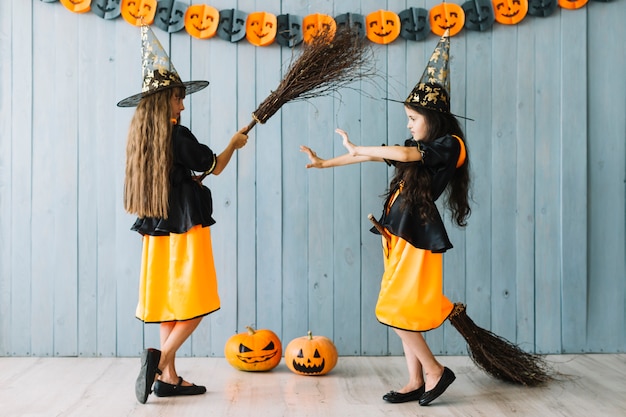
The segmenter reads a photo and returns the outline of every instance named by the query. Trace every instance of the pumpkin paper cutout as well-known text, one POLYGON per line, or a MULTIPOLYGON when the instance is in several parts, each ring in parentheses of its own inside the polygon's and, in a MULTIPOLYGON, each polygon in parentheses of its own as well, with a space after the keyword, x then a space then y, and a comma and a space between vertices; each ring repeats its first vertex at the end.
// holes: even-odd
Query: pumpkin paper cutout
POLYGON ((368 39, 374 43, 383 44, 388 44, 394 41, 399 36, 401 27, 399 15, 390 11, 383 10, 379 10, 366 15, 366 34, 368 39))
POLYGON ((121 9, 121 14, 124 20, 135 26, 150 25, 153 23, 157 8, 157 4, 156 0, 122 0, 121 9))
POLYGON ((572 10, 581 8, 585 6, 587 4, 588 0, 558 0, 558 3, 561 8, 568 9, 572 10))
POLYGON ((366 35, 365 21, 365 17, 361 14, 349 13, 345 13, 335 17, 335 21, 339 30, 341 29, 348 28, 356 32, 360 38, 364 38, 366 35))
POLYGON ((217 33, 219 37, 232 43, 242 40, 245 36, 245 27, 247 18, 247 14, 237 9, 226 9, 219 12, 220 19, 218 25, 217 33))
POLYGON ((312 42, 313 39, 322 33, 327 33, 329 37, 334 38, 337 26, 335 21, 331 16, 324 14, 318 14, 306 15, 303 20, 303 41, 308 44, 312 42))
POLYGON ((268 371, 274 368, 280 363, 282 356, 282 345, 277 335, 270 330, 264 329, 256 330, 248 325, 247 332, 234 335, 227 340, 224 350, 225 356, 230 365, 237 369, 245 371, 268 371))
POLYGON ((310 330, 306 336, 293 339, 287 346, 285 350, 285 361, 288 368, 293 372, 300 375, 311 376, 317 376, 326 374, 332 370, 337 362, 338 354, 335 346, 330 339, 323 336, 313 336, 310 330))
POLYGON ((540 17, 546 17, 552 14, 556 9, 558 4, 557 0, 528 0, 528 14, 533 16, 540 17))
POLYGON ((186 30, 193 37, 200 39, 207 39, 213 37, 217 31, 219 20, 219 11, 214 7, 204 4, 196 4, 188 7, 185 15, 184 22, 186 30))
POLYGON ((513 25, 522 21, 525 17, 528 11, 528 0, 492 0, 494 11, 495 20, 499 23, 509 25, 513 25))
POLYGON ((302 26, 302 19, 300 16, 289 14, 282 14, 277 17, 277 32, 275 41, 281 46, 292 48, 298 45, 303 41, 302 26))
POLYGON ((484 31, 490 29, 493 25, 495 18, 491 0, 470 0, 462 4, 465 15, 465 29, 477 31, 484 31))
POLYGON ((99 17, 107 20, 111 20, 117 18, 121 14, 120 8, 121 4, 121 0, 92 0, 91 5, 91 11, 99 17))
POLYGON ((155 18, 155 25, 161 29, 169 33, 178 32, 184 28, 184 18, 188 5, 179 1, 169 0, 159 0, 157 3, 157 10, 155 18))
POLYGON ((267 46, 275 41, 277 30, 277 19, 275 15, 267 12, 254 12, 248 15, 246 23, 246 39, 252 44, 256 46, 267 46))
POLYGON ((465 14, 461 6, 451 3, 447 3, 443 2, 431 8, 429 20, 432 33, 442 37, 446 30, 449 30, 449 36, 451 37, 459 33, 463 27, 465 22, 465 14))
POLYGON ((428 15, 428 9, 411 7, 400 12, 399 16, 401 24, 400 36, 407 40, 419 41, 425 39, 430 31, 430 25, 428 15))
POLYGON ((60 0, 61 4, 71 11, 75 13, 85 13, 91 10, 91 0, 60 0))

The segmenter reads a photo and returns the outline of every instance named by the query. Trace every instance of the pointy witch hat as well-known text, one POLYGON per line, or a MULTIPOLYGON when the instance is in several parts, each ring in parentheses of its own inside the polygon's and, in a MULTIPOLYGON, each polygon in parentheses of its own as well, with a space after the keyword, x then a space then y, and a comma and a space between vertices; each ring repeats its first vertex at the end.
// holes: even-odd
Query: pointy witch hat
POLYGON ((207 81, 192 81, 182 82, 181 79, 162 46, 149 26, 142 25, 141 30, 142 52, 142 67, 143 83, 141 92, 126 98, 117 103, 117 107, 133 107, 138 105, 142 98, 163 90, 170 88, 185 88, 186 95, 196 92, 206 87, 210 83, 207 81))

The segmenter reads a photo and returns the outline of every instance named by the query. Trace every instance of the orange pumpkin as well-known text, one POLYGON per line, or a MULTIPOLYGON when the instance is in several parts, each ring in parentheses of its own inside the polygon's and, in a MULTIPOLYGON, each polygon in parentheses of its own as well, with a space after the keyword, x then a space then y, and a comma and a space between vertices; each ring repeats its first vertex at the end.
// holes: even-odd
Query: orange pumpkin
POLYGON ((581 8, 587 4, 589 0, 558 0, 558 4, 561 8, 570 9, 577 9, 581 8))
POLYGON ((494 11, 495 20, 499 23, 503 24, 512 25, 516 24, 523 20, 527 14, 528 10, 528 0, 492 0, 494 11))
POLYGON ((122 0, 121 9, 121 14, 124 20, 134 26, 151 25, 154 21, 157 9, 157 0, 122 0))
POLYGON ((300 337, 292 340, 287 346, 285 353, 285 361, 288 368, 293 372, 300 375, 313 376, 324 375, 333 369, 337 363, 338 355, 336 348, 330 339, 323 336, 313 336, 310 330, 306 336, 300 337))
POLYGON ((253 12, 248 15, 246 22, 246 39, 252 44, 256 46, 265 46, 270 44, 275 40, 277 32, 277 17, 273 14, 265 12, 253 12))
POLYGON ((212 37, 216 34, 219 21, 219 11, 214 7, 204 4, 197 4, 189 6, 185 14, 185 27, 188 33, 192 36, 199 39, 207 39, 212 37))
POLYGON ((91 7, 91 0, 60 0, 63 6, 64 6, 69 10, 76 13, 84 13, 90 11, 91 7))
POLYGON ((430 9, 430 13, 429 20, 432 32, 438 36, 442 36, 446 30, 449 30, 449 36, 453 36, 459 33, 463 27, 465 22, 465 14, 463 8, 457 4, 444 2, 435 6, 430 9))
POLYGON ((225 356, 231 366, 237 369, 245 371, 267 371, 272 369, 278 365, 282 356, 282 345, 277 335, 273 332, 267 329, 255 330, 251 326, 247 326, 247 332, 234 335, 227 340, 224 350, 225 356))
POLYGON ((398 15, 390 11, 383 10, 379 10, 366 15, 366 35, 369 40, 375 43, 382 44, 388 44, 392 42, 400 35, 401 25, 400 19, 398 15))
POLYGON ((303 19, 303 39, 305 43, 311 43, 313 39, 321 33, 327 33, 330 38, 334 38, 337 27, 335 20, 329 15, 317 13, 305 16, 303 19))

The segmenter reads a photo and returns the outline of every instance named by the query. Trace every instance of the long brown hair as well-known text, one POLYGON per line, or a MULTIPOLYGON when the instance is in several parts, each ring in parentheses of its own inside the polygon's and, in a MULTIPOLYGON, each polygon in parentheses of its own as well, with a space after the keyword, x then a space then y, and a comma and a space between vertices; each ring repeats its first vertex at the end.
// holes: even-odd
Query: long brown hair
POLYGON ((143 98, 138 105, 131 122, 127 142, 124 193, 124 207, 127 212, 142 217, 168 218, 169 178, 173 157, 171 138, 172 127, 171 118, 172 110, 170 101, 172 94, 176 93, 178 89, 166 89, 143 98))
MULTIPOLYGON (((454 223, 462 227, 467 225, 466 220, 472 211, 469 205, 470 193, 469 152, 462 130, 455 116, 448 114, 412 106, 408 106, 425 117, 427 128, 427 134, 423 141, 428 142, 447 135, 455 135, 460 137, 464 142, 466 149, 466 157, 464 162, 455 172, 444 193, 445 207, 451 212, 454 223)), ((419 216, 423 221, 427 221, 434 213, 436 208, 432 198, 430 173, 419 163, 411 162, 407 163, 397 162, 396 167, 396 173, 390 184, 387 196, 389 199, 402 182, 405 199, 405 209, 417 208, 419 216)))

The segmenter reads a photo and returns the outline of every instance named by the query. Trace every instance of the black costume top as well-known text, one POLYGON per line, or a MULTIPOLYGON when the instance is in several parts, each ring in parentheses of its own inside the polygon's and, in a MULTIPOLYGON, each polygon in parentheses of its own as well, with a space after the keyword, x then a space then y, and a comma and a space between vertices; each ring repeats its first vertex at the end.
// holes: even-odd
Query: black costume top
MULTIPOLYGON (((428 250, 437 253, 441 253, 453 247, 449 239, 444 225, 436 206, 432 217, 426 224, 419 216, 419 211, 417 207, 410 211, 401 209, 404 197, 401 191, 387 213, 385 208, 379 222, 391 233, 402 238, 417 248, 428 250)), ((461 149, 459 141, 450 134, 430 142, 418 141, 411 139, 406 140, 404 146, 419 146, 423 156, 422 161, 416 162, 429 172, 431 179, 431 195, 435 202, 443 192, 454 174, 461 149)), ((372 233, 380 234, 376 229, 371 228, 372 233)), ((388 198, 384 207, 388 206, 388 198)), ((395 190, 389 195, 394 196, 395 190)))
POLYGON ((192 171, 199 172, 212 172, 216 165, 217 157, 209 147, 200 143, 189 129, 176 123, 172 128, 173 163, 170 175, 169 206, 167 219, 150 217, 138 218, 131 229, 140 233, 155 236, 163 236, 172 233, 183 234, 196 225, 209 226, 213 225, 215 221, 212 217, 212 199, 210 190, 192 179, 192 171))

